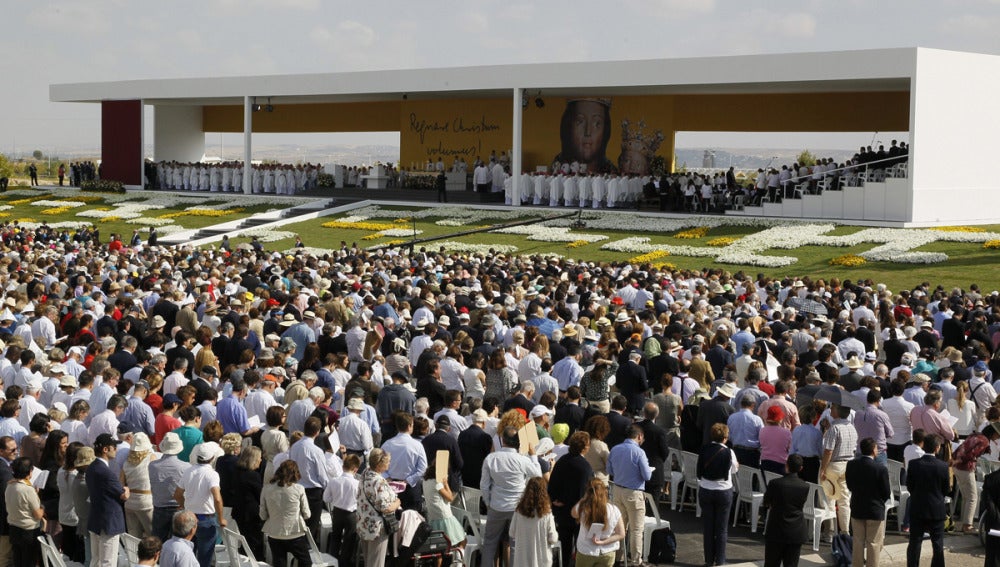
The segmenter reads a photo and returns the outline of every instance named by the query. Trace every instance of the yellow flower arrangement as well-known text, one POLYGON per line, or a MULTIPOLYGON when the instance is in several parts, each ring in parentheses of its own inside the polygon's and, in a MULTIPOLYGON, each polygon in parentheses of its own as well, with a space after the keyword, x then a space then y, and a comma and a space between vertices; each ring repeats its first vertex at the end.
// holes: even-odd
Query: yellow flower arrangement
POLYGON ((866 259, 860 256, 852 254, 848 254, 840 256, 834 258, 829 261, 829 265, 833 266, 856 267, 864 266, 867 262, 866 259))
POLYGON ((398 218, 393 221, 395 223, 403 224, 411 222, 411 218, 398 218))
POLYGON ((373 233, 362 237, 362 240, 374 240, 378 239, 382 237, 382 233, 373 233))
POLYGON ((985 249, 1000 249, 1000 240, 995 239, 984 242, 983 247, 985 249))
POLYGON ((30 223, 37 222, 35 218, 29 217, 25 217, 21 218, 18 218, 17 221, 23 223, 30 223))
POLYGON ((109 216, 98 220, 97 222, 102 223, 107 223, 118 222, 122 220, 120 217, 116 216, 109 216))
POLYGON ((978 233, 985 232, 985 229, 980 227, 964 226, 944 226, 942 227, 937 227, 933 230, 948 232, 978 233))
POLYGON ((709 240, 705 243, 709 246, 718 247, 723 247, 728 246, 732 244, 739 239, 735 237, 718 237, 709 240))
POLYGON ((64 214, 70 211, 71 207, 54 207, 41 210, 39 214, 46 215, 50 215, 52 216, 64 214))
POLYGON ((6 204, 13 206, 25 205, 37 200, 45 200, 52 195, 46 194, 47 195, 36 196, 10 201, 9 200, 6 204))
POLYGON ((659 266, 659 270, 662 271, 674 272, 678 269, 676 265, 672 263, 665 263, 659 266))
POLYGON ((87 203, 92 203, 101 201, 105 198, 97 196, 75 196, 63 199, 63 200, 87 203))
POLYGON ((397 246, 405 244, 408 242, 402 239, 394 239, 396 240, 391 240, 382 244, 385 246, 397 246))
POLYGON ((326 228, 360 230, 379 232, 396 228, 393 224, 366 222, 327 221, 320 226, 326 228))
POLYGON ((577 240, 572 242, 571 242, 566 245, 566 248, 576 248, 580 247, 585 246, 590 242, 586 240, 577 240))
POLYGON ((708 232, 711 228, 704 226, 698 227, 679 232, 674 235, 675 238, 684 239, 694 239, 703 238, 708 232))
POLYGON ((630 258, 627 262, 634 264, 642 264, 649 263, 653 261, 671 255, 667 250, 655 250, 650 252, 630 258))
POLYGON ((0 218, 5 218, 10 217, 10 213, 6 212, 0 212, 0 218))
POLYGON ((177 218, 185 216, 219 217, 225 216, 242 212, 244 209, 240 207, 229 209, 193 209, 160 215, 158 218, 168 219, 177 218))

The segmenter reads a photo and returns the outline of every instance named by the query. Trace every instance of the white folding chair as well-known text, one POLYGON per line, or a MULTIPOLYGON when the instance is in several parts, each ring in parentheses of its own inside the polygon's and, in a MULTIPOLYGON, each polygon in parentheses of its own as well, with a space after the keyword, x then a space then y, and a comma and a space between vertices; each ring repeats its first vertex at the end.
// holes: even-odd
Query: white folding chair
POLYGON ((754 481, 757 480, 757 486, 762 490, 765 484, 760 469, 745 467, 740 467, 737 473, 737 482, 738 492, 735 512, 733 526, 735 526, 739 517, 740 504, 749 504, 751 508, 750 513, 750 518, 751 532, 756 533, 757 524, 759 519, 760 508, 762 504, 764 495, 762 491, 754 491, 754 481))
POLYGON ((666 461, 664 464, 665 472, 670 476, 668 477, 670 490, 671 510, 677 510, 678 502, 678 495, 681 485, 684 480, 684 465, 682 456, 680 451, 676 449, 669 449, 666 461), (676 470, 673 468, 676 463, 676 470))
POLYGON ((139 561, 138 556, 138 546, 141 540, 127 533, 122 533, 120 539, 121 543, 121 547, 125 554, 130 565, 137 565, 139 561))
POLYGON ((698 454, 686 451, 682 451, 683 476, 684 484, 681 502, 682 508, 689 491, 693 492, 695 497, 696 517, 701 517, 697 473, 697 468, 698 454))
POLYGON ((479 524, 470 517, 467 511, 457 506, 452 506, 452 512, 454 516, 463 526, 467 531, 465 551, 463 558, 463 564, 467 566, 473 564, 472 559, 475 554, 481 554, 482 542, 479 524))
POLYGON ((222 536, 229 559, 230 565, 244 567, 268 567, 266 563, 262 563, 257 560, 245 537, 238 532, 228 528, 223 528, 222 536))
POLYGON ((482 494, 481 490, 469 487, 462 487, 462 499, 465 505, 465 509, 471 519, 474 519, 482 528, 485 524, 486 518, 481 515, 480 510, 480 503, 482 498, 482 494))
POLYGON ((890 486, 893 499, 897 504, 897 530, 902 532, 902 523, 908 501, 910 496, 906 486, 901 483, 901 473, 903 470, 903 463, 891 459, 886 461, 889 474, 890 486))
MULTIPOLYGON (((658 504, 651 494, 645 493, 646 501, 652 511, 653 517, 647 516, 644 519, 644 534, 642 554, 643 560, 647 559, 649 555, 652 533, 656 530, 666 527, 670 527, 670 522, 662 519, 658 508, 658 504)), ((559 563, 553 563, 553 565, 559 565, 559 563)))
POLYGON ((320 551, 318 546, 310 531, 306 529, 306 535, 311 549, 310 554, 312 561, 313 567, 338 567, 338 560, 331 555, 320 551))
POLYGON ((836 511, 829 509, 825 493, 818 484, 808 483, 810 490, 804 509, 805 517, 812 522, 813 532, 813 550, 818 552, 819 546, 822 523, 829 520, 837 521, 836 511))
POLYGON ((37 538, 41 547, 43 567, 66 567, 65 563, 61 554, 56 547, 51 539, 51 536, 38 536, 37 538))

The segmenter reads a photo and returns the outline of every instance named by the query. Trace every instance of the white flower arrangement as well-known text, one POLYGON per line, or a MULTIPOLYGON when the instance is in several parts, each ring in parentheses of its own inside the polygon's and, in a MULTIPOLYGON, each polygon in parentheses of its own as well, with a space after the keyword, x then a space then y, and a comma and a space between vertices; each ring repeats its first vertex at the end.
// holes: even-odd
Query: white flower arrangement
POLYGON ((272 242, 294 238, 296 233, 289 231, 285 231, 266 229, 251 229, 251 230, 239 232, 238 236, 248 238, 256 236, 260 242, 272 242))
POLYGON ((314 247, 304 246, 306 247, 290 248, 282 251, 282 254, 286 254, 293 255, 299 253, 303 253, 311 256, 320 257, 328 255, 332 255, 336 253, 336 250, 314 247))
POLYGON ((102 219, 104 218, 115 217, 123 219, 129 219, 138 218, 143 215, 139 212, 134 212, 122 209, 102 211, 101 210, 92 209, 75 214, 76 217, 102 219))
POLYGON ((554 227, 539 225, 521 225, 490 231, 491 233, 512 234, 526 236, 527 240, 550 242, 571 242, 579 240, 584 240, 591 243, 607 240, 608 236, 600 234, 576 233, 571 233, 569 228, 561 227, 554 227))
MULTIPOLYGON (((92 226, 93 223, 81 221, 61 221, 54 223, 48 223, 47 226, 55 230, 78 230, 83 228, 92 226)), ((31 222, 27 223, 18 223, 23 227, 27 229, 36 229, 42 226, 43 223, 37 222, 31 222)))
POLYGON ((58 208, 75 208, 86 205, 86 203, 77 201, 48 200, 44 199, 42 200, 38 200, 31 203, 32 206, 58 208))
POLYGON ((175 224, 170 225, 165 225, 161 227, 158 227, 157 232, 161 235, 165 235, 183 232, 190 230, 182 226, 175 224))
POLYGON ((0 205, 0 211, 3 211, 10 210, 14 208, 14 206, 10 205, 0 205))
POLYGON ((416 230, 409 228, 394 228, 385 230, 378 232, 385 237, 411 237, 422 234, 424 231, 418 229, 416 230))
POLYGON ((443 248, 448 251, 463 253, 478 254, 484 254, 492 250, 497 253, 510 254, 515 252, 519 249, 514 245, 484 244, 474 244, 455 241, 444 241, 440 242, 429 243, 434 249, 443 248))
POLYGON ((160 227, 168 225, 176 224, 174 218, 142 217, 134 218, 124 221, 128 224, 147 226, 153 226, 160 227))

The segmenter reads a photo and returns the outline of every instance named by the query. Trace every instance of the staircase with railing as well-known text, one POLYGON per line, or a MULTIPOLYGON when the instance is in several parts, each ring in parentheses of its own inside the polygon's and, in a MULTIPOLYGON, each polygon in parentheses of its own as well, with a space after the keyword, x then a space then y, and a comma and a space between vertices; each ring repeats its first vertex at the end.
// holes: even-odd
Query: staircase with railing
POLYGON ((726 215, 813 219, 827 219, 880 222, 905 222, 909 220, 912 203, 912 182, 909 176, 908 161, 899 161, 906 158, 895 157, 827 171, 818 180, 809 175, 792 178, 779 187, 777 196, 765 195, 759 203, 749 204, 750 196, 738 198, 726 215))

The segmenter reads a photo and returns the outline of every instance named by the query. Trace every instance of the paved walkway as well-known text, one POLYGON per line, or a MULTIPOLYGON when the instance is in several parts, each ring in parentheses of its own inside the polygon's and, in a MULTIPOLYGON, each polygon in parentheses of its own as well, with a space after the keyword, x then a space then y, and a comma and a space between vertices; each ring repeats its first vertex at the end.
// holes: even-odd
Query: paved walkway
MULTIPOLYGON (((661 517, 669 521, 678 541, 677 558, 673 565, 686 566, 704 566, 702 540, 702 523, 700 518, 696 518, 693 509, 689 506, 682 512, 669 511, 669 505, 661 505, 661 517)), ((764 540, 762 533, 763 521, 762 517, 756 534, 751 534, 748 523, 742 522, 734 529, 730 523, 727 551, 727 560, 732 567, 763 566, 764 540)), ((983 565, 985 548, 980 544, 978 537, 967 535, 945 535, 946 559, 947 567, 978 567, 983 565)), ((887 534, 880 563, 882 567, 906 566, 907 538, 893 531, 887 534)), ((819 552, 813 552, 811 541, 803 546, 799 567, 815 567, 832 565, 830 544, 821 544, 819 552)), ((921 566, 929 564, 931 553, 930 541, 925 541, 922 550, 921 566)))

